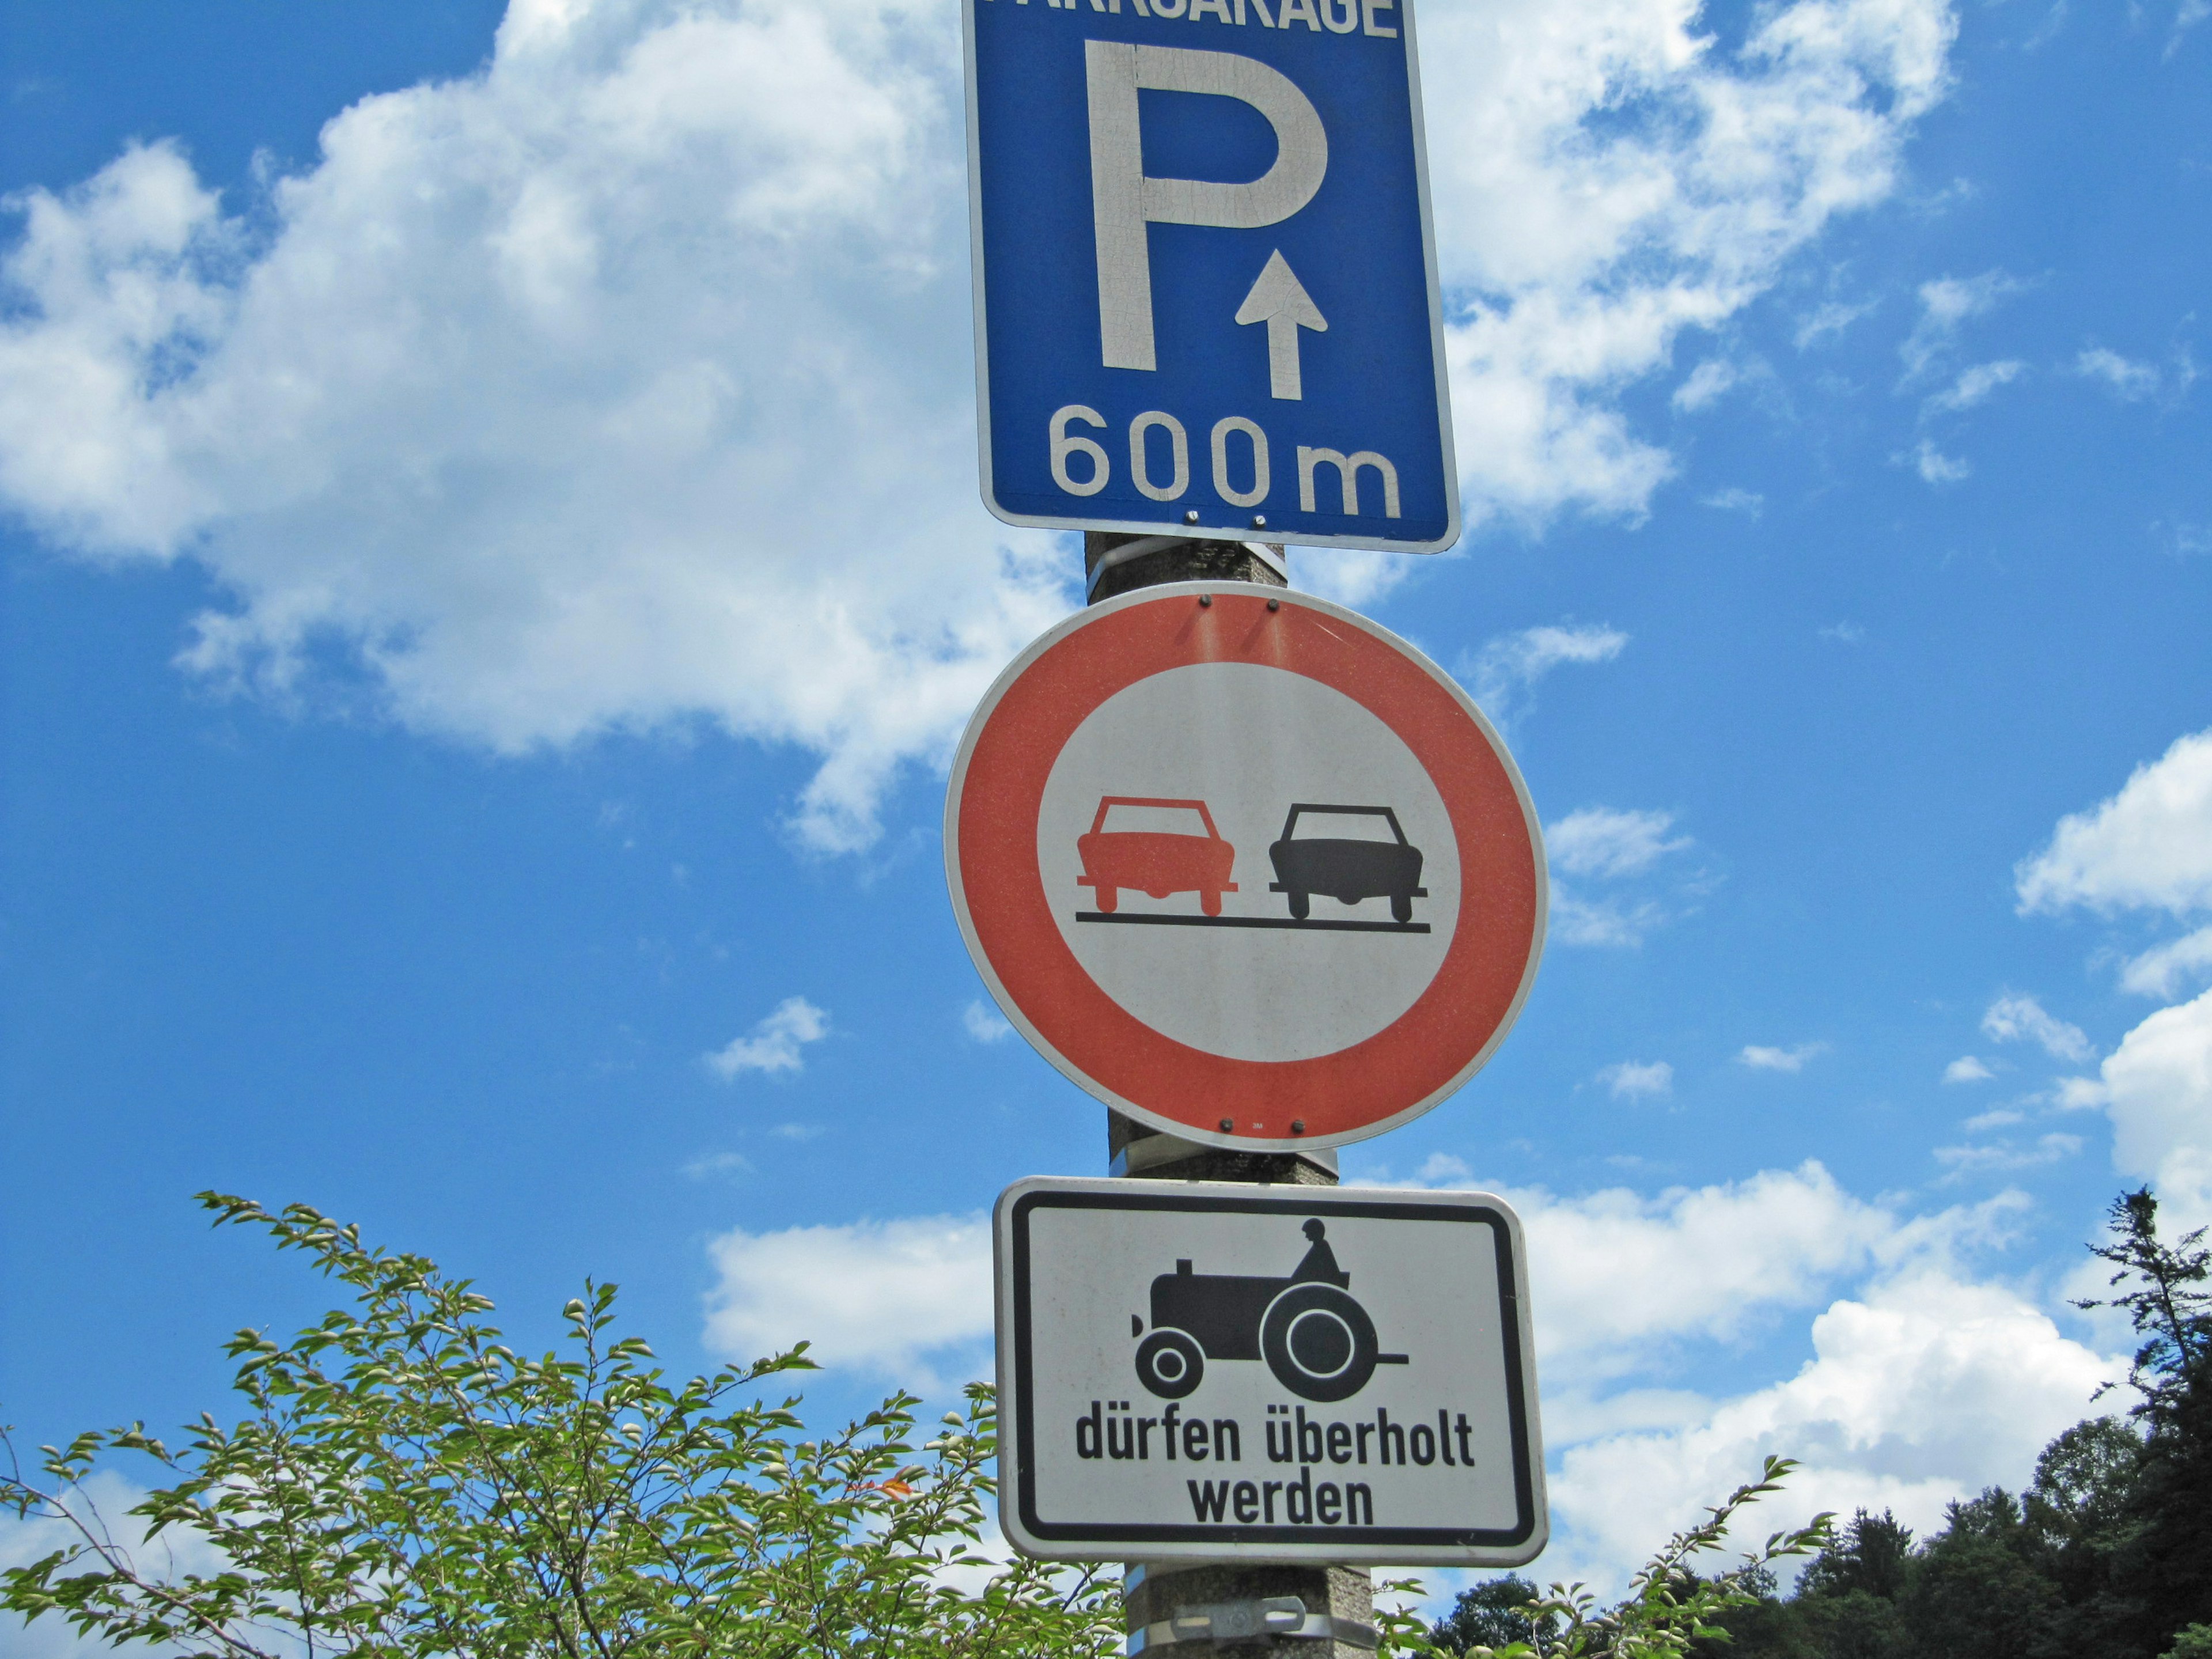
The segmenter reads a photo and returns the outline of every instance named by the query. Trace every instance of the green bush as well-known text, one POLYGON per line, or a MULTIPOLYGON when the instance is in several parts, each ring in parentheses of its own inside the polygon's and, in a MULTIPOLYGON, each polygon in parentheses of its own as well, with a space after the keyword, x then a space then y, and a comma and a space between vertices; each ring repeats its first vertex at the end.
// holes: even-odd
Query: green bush
MULTIPOLYGON (((246 1200, 204 1194, 218 1223, 254 1225, 351 1291, 353 1300, 283 1346, 246 1330, 228 1345, 250 1414, 228 1430, 205 1416, 176 1450, 136 1425, 43 1449, 44 1482, 25 1477, 7 1437, 0 1504, 61 1529, 70 1540, 38 1561, 0 1573, 0 1607, 30 1620, 57 1616, 94 1639, 161 1643, 196 1659, 1106 1659, 1124 1644, 1117 1585, 1096 1569, 995 1559, 983 1549, 996 1433, 995 1401, 981 1384, 916 1447, 915 1396, 900 1393, 836 1436, 805 1440, 793 1397, 763 1404, 759 1387, 812 1367, 804 1349, 675 1385, 641 1340, 614 1334, 614 1287, 592 1285, 568 1306, 562 1346, 535 1358, 502 1343, 487 1298, 422 1257, 366 1249, 356 1233, 301 1205, 275 1214, 246 1200), (151 1458, 164 1480, 128 1512, 144 1544, 118 1538, 85 1490, 96 1461, 118 1451, 151 1458), (180 1569, 165 1539, 191 1540, 209 1571, 180 1569)), ((1680 1654, 1772 1584, 1759 1564, 1829 1542, 1828 1521, 1774 1537, 1745 1565, 1708 1580, 1691 1571, 1743 1505, 1771 1491, 1790 1465, 1771 1459, 1763 1474, 1668 1545, 1618 1606, 1601 1611, 1581 1585, 1493 1597, 1519 1624, 1462 1621, 1449 1650, 1644 1659, 1680 1654)), ((1441 1650, 1408 1603, 1421 1586, 1405 1579, 1379 1585, 1383 1655, 1441 1650)))

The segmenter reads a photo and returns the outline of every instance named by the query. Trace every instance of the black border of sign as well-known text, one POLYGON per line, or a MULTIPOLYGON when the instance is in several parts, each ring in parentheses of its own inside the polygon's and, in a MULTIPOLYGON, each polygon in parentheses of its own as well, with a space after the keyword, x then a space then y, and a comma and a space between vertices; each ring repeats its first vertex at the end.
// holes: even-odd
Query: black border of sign
POLYGON ((1332 1196, 1328 1188, 1297 1188, 1297 1196, 1244 1197, 1208 1192, 1188 1195, 1049 1187, 1020 1194, 1006 1218, 1012 1251, 1012 1306, 1016 1382, 1017 1511, 1023 1530, 1040 1543, 1358 1546, 1365 1549, 1395 1545, 1432 1550, 1508 1549, 1529 1540, 1538 1530, 1527 1382, 1512 1225, 1498 1206, 1332 1196), (1066 1523, 1043 1523, 1036 1513, 1030 1304, 1030 1214, 1042 1207, 1182 1212, 1341 1213, 1373 1218, 1480 1223, 1493 1229, 1517 1520, 1511 1529, 1066 1523))

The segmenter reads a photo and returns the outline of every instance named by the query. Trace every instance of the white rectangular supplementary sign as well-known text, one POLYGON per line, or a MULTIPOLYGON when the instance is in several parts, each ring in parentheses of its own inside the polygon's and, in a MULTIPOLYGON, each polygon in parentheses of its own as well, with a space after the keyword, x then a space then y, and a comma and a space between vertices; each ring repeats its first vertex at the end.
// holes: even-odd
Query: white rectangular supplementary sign
POLYGON ((989 509, 1014 525, 1251 538, 1419 552, 1450 546, 1461 527, 1410 0, 964 0, 982 488, 989 509))
POLYGON ((1542 1550, 1547 1528, 1522 1235, 1510 1209, 1488 1194, 1188 1182, 1031 1178, 1006 1189, 995 1207, 1001 1527, 1019 1551, 1050 1559, 1140 1560, 1185 1557, 1496 1566, 1524 1564, 1542 1550))

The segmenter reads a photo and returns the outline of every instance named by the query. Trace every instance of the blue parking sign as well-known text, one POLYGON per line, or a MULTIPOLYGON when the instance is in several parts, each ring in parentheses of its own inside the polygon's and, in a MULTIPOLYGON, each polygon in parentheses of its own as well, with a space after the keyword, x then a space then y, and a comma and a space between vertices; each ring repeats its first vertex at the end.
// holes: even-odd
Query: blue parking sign
POLYGON ((965 0, 969 153, 983 497, 1008 523, 1058 528, 1199 534, 1410 551, 1449 548, 1461 529, 1409 0, 965 0))

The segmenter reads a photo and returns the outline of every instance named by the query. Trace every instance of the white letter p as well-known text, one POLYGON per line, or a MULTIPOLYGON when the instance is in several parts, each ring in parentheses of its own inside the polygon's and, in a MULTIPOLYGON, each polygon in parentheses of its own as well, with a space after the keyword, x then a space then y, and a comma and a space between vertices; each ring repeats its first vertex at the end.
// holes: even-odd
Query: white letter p
POLYGON ((1155 222, 1251 229, 1281 222, 1305 207, 1320 188, 1328 161, 1326 134, 1314 106, 1293 82, 1270 66, 1251 58, 1225 52, 1088 40, 1085 43, 1103 362, 1109 368, 1156 369, 1147 225, 1155 222), (1142 89, 1201 93, 1237 99, 1259 111, 1274 131, 1279 151, 1272 166, 1259 179, 1240 184, 1146 177, 1143 172, 1138 92, 1142 89))

